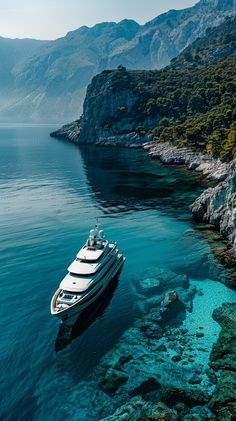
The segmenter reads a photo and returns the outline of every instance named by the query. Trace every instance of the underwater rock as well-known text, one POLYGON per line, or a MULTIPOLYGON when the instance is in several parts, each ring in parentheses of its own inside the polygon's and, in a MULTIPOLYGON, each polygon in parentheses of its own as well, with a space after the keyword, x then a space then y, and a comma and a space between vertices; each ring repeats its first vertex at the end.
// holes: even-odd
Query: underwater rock
POLYGON ((150 295, 154 293, 158 294, 162 289, 160 280, 155 278, 147 278, 142 280, 141 280, 139 285, 142 292, 146 295, 150 295))
POLYGON ((184 320, 185 316, 185 312, 186 312, 184 304, 181 302, 176 292, 177 291, 168 291, 164 296, 164 298, 161 304, 160 312, 161 316, 161 321, 160 319, 161 325, 162 325, 167 323, 174 319, 175 319, 176 324, 178 321, 179 323, 184 320))
POLYGON ((209 403, 209 407, 212 411, 217 412, 222 409, 227 409, 227 411, 232 417, 228 419, 236 419, 236 373, 231 371, 224 371, 220 378, 219 382, 217 384, 212 397, 209 403))
POLYGON ((201 338, 204 337, 204 333, 202 332, 196 332, 196 336, 197 338, 201 338))
POLYGON ((164 307, 170 306, 171 304, 177 300, 178 300, 178 297, 176 292, 174 291, 168 291, 165 295, 163 301, 161 302, 161 306, 164 307))
POLYGON ((180 359, 182 359, 180 355, 174 355, 171 359, 173 360, 171 361, 178 362, 182 360, 180 359))
POLYGON ((198 384, 200 384, 202 382, 202 378, 196 374, 195 374, 189 379, 188 383, 193 385, 198 384))
POLYGON ((161 385, 157 379, 153 377, 151 377, 146 380, 145 380, 138 386, 130 392, 129 393, 131 397, 138 395, 144 395, 147 393, 158 390, 161 388, 161 385))
POLYGON ((217 341, 212 350, 210 358, 210 366, 215 370, 220 370, 220 376, 209 404, 209 408, 216 413, 217 419, 222 420, 232 420, 236 419, 236 338, 235 334, 236 328, 236 303, 225 303, 213 312, 213 317, 219 324, 222 328, 217 341))
POLYGON ((116 410, 114 414, 101 420, 102 421, 139 421, 143 420, 150 421, 177 421, 177 415, 176 411, 170 409, 165 405, 161 402, 156 404, 149 402, 144 401, 141 397, 135 397, 125 404, 116 410))
POLYGON ((109 394, 116 392, 118 388, 128 380, 128 378, 127 374, 119 370, 113 368, 109 368, 106 373, 103 380, 101 381, 99 385, 101 389, 105 392, 109 394))
POLYGON ((213 313, 213 317, 219 324, 222 328, 217 341, 214 345, 212 349, 210 359, 210 363, 211 367, 215 370, 236 370, 236 337, 235 333, 236 329, 236 303, 224 303, 221 307, 217 308, 213 313))
POLYGON ((158 294, 169 289, 174 289, 180 287, 187 289, 190 284, 188 279, 186 275, 182 273, 182 274, 177 273, 167 270, 164 268, 157 271, 156 270, 154 275, 139 281, 139 287, 142 293, 147 296, 154 294, 158 294))
POLYGON ((183 403, 179 403, 175 405, 174 409, 177 411, 179 419, 177 420, 182 421, 214 421, 215 417, 211 411, 205 406, 195 406, 191 408, 186 407, 183 403))
POLYGON ((204 405, 208 402, 210 398, 208 394, 199 389, 175 387, 176 386, 168 386, 162 388, 161 399, 162 401, 171 407, 180 402, 184 404, 188 407, 191 408, 197 405, 204 405))

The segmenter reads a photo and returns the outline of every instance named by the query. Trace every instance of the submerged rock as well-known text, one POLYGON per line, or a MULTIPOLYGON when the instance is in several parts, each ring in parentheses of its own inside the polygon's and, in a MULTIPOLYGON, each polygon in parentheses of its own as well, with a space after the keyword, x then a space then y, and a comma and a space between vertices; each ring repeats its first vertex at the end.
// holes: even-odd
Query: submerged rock
POLYGON ((158 390, 161 388, 161 384, 160 383, 156 378, 152 377, 151 377, 146 380, 145 380, 137 387, 130 392, 130 396, 143 395, 144 395, 150 392, 158 390))
POLYGON ((116 392, 117 389, 128 380, 128 378, 127 374, 119 370, 117 370, 113 368, 109 368, 106 373, 103 380, 100 382, 100 386, 103 391, 107 393, 112 393, 116 392))
POLYGON ((149 402, 144 401, 141 397, 135 397, 115 411, 114 414, 101 420, 102 421, 139 421, 143 420, 150 421, 177 421, 177 415, 176 411, 170 409, 165 405, 161 402, 156 404, 149 402))
POLYGON ((150 295, 154 293, 158 293, 162 291, 161 280, 156 278, 146 278, 140 281, 140 288, 143 294, 147 295, 151 294, 150 295))
POLYGON ((139 281, 139 288, 142 293, 147 296, 161 293, 165 290, 180 287, 187 289, 189 286, 189 280, 185 274, 179 274, 175 272, 162 268, 154 272, 152 276, 145 278, 139 281))
POLYGON ((161 400, 168 405, 173 406, 178 403, 182 403, 186 405, 187 407, 191 408, 197 405, 202 405, 206 404, 209 400, 209 395, 201 390, 190 388, 184 388, 171 386, 167 386, 162 389, 161 400))
POLYGON ((214 345, 211 354, 210 358, 211 362, 211 367, 216 370, 220 369, 224 370, 236 370, 236 337, 235 333, 236 329, 236 303, 224 303, 220 308, 216 309, 213 313, 213 317, 220 325, 222 329, 219 336, 217 341, 214 345))
POLYGON ((236 338, 235 334, 236 328, 236 303, 226 303, 213 312, 213 317, 220 325, 222 329, 218 339, 212 350, 210 360, 211 358, 211 367, 215 370, 220 370, 220 377, 218 381, 209 404, 209 408, 217 414, 217 419, 222 420, 232 420, 236 419, 236 338))
POLYGON ((224 371, 220 378, 220 379, 215 389, 212 397, 209 403, 209 408, 215 412, 227 407, 228 412, 236 419, 236 373, 231 371, 224 371))

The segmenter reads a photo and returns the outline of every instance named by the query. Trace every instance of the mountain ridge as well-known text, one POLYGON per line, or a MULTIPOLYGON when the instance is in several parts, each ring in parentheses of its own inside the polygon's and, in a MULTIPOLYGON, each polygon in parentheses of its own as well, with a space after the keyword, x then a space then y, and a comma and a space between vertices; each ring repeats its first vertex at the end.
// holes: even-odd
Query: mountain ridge
POLYGON ((200 36, 204 35, 207 27, 217 25, 228 15, 235 13, 236 9, 236 0, 226 0, 222 1, 210 0, 202 0, 190 8, 179 10, 171 10, 142 25, 132 20, 125 19, 118 23, 107 22, 98 24, 91 28, 84 26, 74 31, 68 32, 66 36, 53 41, 48 42, 34 54, 17 64, 11 71, 12 79, 12 86, 9 90, 7 103, 0 104, 0 118, 22 121, 27 115, 32 121, 61 122, 71 120, 79 116, 81 112, 87 86, 93 76, 105 69, 110 69, 122 64, 131 69, 151 69, 163 67, 190 43, 200 36))
MULTIPOLYGON (((158 142, 172 142, 178 146, 185 146, 189 145, 196 149, 213 154, 227 160, 236 157, 235 137, 236 133, 236 105, 235 101, 236 85, 236 18, 229 18, 216 28, 209 29, 205 37, 197 40, 172 61, 170 65, 163 69, 157 70, 128 70, 121 66, 114 70, 106 70, 94 77, 88 88, 84 106, 84 111, 79 123, 73 127, 71 140, 81 143, 95 143, 101 139, 114 138, 118 140, 125 139, 131 133, 141 136, 151 133, 158 142), (78 136, 73 138, 73 131, 78 136), (80 124, 80 134, 78 127, 80 124)), ((68 127, 55 135, 70 137, 72 128, 68 127)))

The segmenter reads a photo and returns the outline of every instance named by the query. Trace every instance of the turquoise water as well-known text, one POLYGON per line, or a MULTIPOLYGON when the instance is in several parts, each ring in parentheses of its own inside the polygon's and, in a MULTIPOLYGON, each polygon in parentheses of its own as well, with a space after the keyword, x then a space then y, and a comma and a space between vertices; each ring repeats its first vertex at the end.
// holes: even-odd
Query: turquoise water
MULTIPOLYGON (((127 327, 131 325, 138 313, 135 284, 150 268, 159 266, 174 269, 188 260, 188 250, 199 249, 204 253, 210 253, 208 246, 198 233, 193 231, 189 205, 205 185, 200 179, 183 169, 162 166, 156 162, 150 160, 140 151, 104 148, 83 148, 79 150, 75 145, 49 138, 49 133, 54 127, 20 126, 1 126, 0 131, 0 172, 1 204, 0 208, 1 258, 0 284, 1 306, 0 328, 1 334, 0 356, 1 366, 1 415, 4 420, 64 420, 63 412, 69 392, 81 381, 88 378, 101 357, 114 345, 127 327), (76 252, 80 248, 97 217, 107 237, 116 241, 127 259, 117 285, 84 332, 77 332, 70 344, 58 353, 55 348, 59 326, 58 320, 52 318, 49 311, 50 299, 76 252)), ((200 268, 197 276, 202 282, 209 274, 200 268)), ((75 401, 77 407, 83 403, 75 401)))

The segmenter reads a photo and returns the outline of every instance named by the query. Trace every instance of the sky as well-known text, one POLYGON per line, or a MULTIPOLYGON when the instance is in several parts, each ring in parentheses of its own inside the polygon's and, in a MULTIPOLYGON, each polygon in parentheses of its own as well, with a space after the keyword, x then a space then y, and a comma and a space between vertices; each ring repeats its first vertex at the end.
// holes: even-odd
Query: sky
POLYGON ((55 39, 65 35, 68 32, 84 25, 91 26, 97 23, 107 21, 119 21, 125 18, 133 19, 140 23, 144 23, 152 19, 162 13, 172 9, 180 9, 193 6, 198 0, 0 0, 0 36, 14 38, 55 39))

